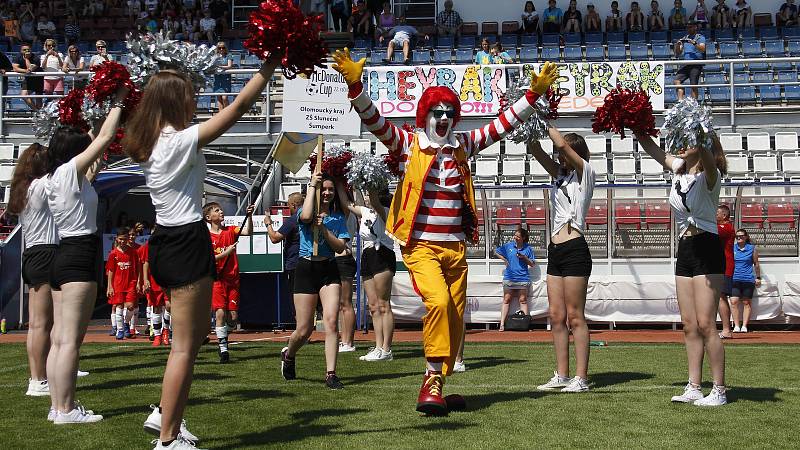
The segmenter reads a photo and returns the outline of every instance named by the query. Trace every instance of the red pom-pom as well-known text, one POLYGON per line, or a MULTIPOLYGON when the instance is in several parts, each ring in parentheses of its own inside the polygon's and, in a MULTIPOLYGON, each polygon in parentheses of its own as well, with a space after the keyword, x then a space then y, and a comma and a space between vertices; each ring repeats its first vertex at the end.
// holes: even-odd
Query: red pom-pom
POLYGON ((85 132, 90 130, 90 126, 84 119, 82 115, 82 106, 85 92, 83 88, 78 88, 72 90, 58 101, 59 117, 59 122, 64 125, 68 125, 79 129, 85 132))
POLYGON ((324 28, 324 22, 321 14, 305 16, 291 0, 267 0, 262 2, 257 10, 251 13, 248 25, 249 38, 244 41, 243 45, 251 53, 262 59, 272 58, 280 62, 286 78, 293 79, 299 74, 309 75, 314 72, 314 66, 322 67, 322 63, 327 56, 327 46, 320 37, 320 33, 324 28))
POLYGON ((411 133, 415 132, 415 128, 414 125, 407 122, 404 122, 402 126, 402 128, 403 130, 408 132, 411 133))
POLYGON ((546 118, 549 120, 557 120, 559 116, 558 112, 558 108, 563 96, 557 92, 559 91, 549 88, 545 95, 549 102, 550 107, 550 111, 546 118))
POLYGON ((89 69, 95 73, 91 81, 86 88, 86 93, 95 103, 99 103, 112 98, 120 87, 127 87, 133 92, 134 86, 130 78, 130 74, 124 65, 111 61, 108 61, 89 69))
POLYGON ((124 128, 120 127, 116 130, 114 139, 107 149, 103 159, 107 160, 110 155, 120 155, 124 154, 124 150, 121 144, 121 142, 125 135, 124 128))
MULTIPOLYGON (((331 157, 332 156, 323 155, 322 166, 322 172, 336 178, 347 176, 348 171, 346 167, 352 158, 352 154, 348 149, 331 157)), ((317 157, 316 153, 314 153, 309 157, 310 163, 310 171, 315 174, 317 157)))
POLYGON ((656 137, 658 133, 655 127, 655 119, 651 102, 648 95, 644 91, 624 89, 618 86, 610 91, 604 99, 604 104, 594 112, 592 129, 594 133, 610 132, 619 133, 621 138, 625 138, 624 129, 641 131, 656 137))
POLYGON ((401 177, 402 173, 400 169, 401 156, 401 152, 398 148, 398 150, 392 150, 384 156, 383 160, 387 167, 390 173, 396 177, 401 177))

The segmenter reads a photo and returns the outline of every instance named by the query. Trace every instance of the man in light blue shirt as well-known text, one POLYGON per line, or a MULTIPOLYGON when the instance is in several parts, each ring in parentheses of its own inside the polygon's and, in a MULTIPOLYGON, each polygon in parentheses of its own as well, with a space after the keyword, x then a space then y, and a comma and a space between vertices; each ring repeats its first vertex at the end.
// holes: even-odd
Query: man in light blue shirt
MULTIPOLYGON (((698 33, 698 22, 692 19, 687 26, 687 34, 675 43, 675 54, 685 60, 700 60, 705 59, 706 42, 704 34, 698 33)), ((682 66, 676 74, 674 83, 679 86, 688 78, 691 85, 697 85, 703 68, 703 64, 687 64, 682 66)), ((684 98, 684 89, 678 87, 677 92, 678 101, 684 98)), ((698 87, 692 87, 692 95, 696 100, 698 97, 698 87)))

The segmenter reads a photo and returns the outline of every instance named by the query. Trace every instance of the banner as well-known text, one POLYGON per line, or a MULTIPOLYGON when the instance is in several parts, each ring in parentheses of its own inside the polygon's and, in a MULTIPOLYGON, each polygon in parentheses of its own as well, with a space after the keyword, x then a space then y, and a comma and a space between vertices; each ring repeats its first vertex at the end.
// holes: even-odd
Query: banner
MULTIPOLYGON (((518 80, 521 72, 533 69, 538 73, 541 64, 488 65, 442 65, 365 67, 364 76, 365 89, 384 117, 414 117, 416 110, 416 105, 423 90, 432 86, 446 86, 452 88, 459 96, 462 103, 462 116, 494 116, 499 112, 500 95, 506 91, 507 87, 518 80)), ((664 110, 664 63, 656 61, 629 61, 625 62, 592 62, 558 63, 560 76, 556 82, 559 91, 563 96, 558 109, 563 112, 593 111, 603 104, 604 96, 617 85, 628 88, 640 88, 649 94, 655 110, 664 110)))
POLYGON ((330 68, 318 68, 307 78, 284 79, 284 85, 282 123, 282 131, 288 132, 311 133, 329 135, 339 135, 360 136, 360 121, 358 115, 352 108, 347 96, 348 88, 341 74, 330 68))

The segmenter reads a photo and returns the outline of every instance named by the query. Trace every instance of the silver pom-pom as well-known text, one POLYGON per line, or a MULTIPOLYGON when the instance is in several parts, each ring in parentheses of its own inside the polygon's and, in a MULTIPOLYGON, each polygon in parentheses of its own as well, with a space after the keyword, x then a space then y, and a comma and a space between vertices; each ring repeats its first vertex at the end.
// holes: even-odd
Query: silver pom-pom
POLYGON ((136 37, 129 34, 127 38, 127 45, 129 52, 128 68, 133 82, 142 88, 152 75, 163 69, 171 69, 189 75, 196 89, 207 87, 212 76, 222 71, 217 63, 216 46, 196 45, 168 39, 163 31, 158 34, 149 33, 136 37))
POLYGON ((676 154, 684 148, 699 146, 705 149, 711 149, 713 144, 712 139, 713 131, 712 113, 710 107, 700 105, 694 98, 687 96, 666 112, 662 133, 664 133, 666 150, 670 153, 676 154))
POLYGON ((107 117, 111 109, 112 101, 111 99, 105 101, 101 103, 96 103, 87 96, 84 99, 82 105, 82 118, 92 127, 94 127, 107 117))
POLYGON ((373 155, 369 152, 354 152, 350 161, 347 165, 348 172, 347 177, 348 184, 359 190, 370 192, 374 191, 379 192, 387 188, 392 176, 385 164, 381 156, 373 155))
MULTIPOLYGON (((511 132, 507 135, 507 139, 511 139, 516 143, 521 143, 544 139, 549 136, 548 131, 549 125, 547 117, 550 113, 550 105, 546 95, 542 95, 534 104, 534 112, 525 122, 517 124, 511 132)), ((513 105, 521 98, 525 96, 530 86, 530 79, 526 76, 521 76, 519 80, 511 86, 509 86, 505 94, 509 108, 513 105)))
POLYGON ((42 108, 36 111, 33 118, 32 128, 37 139, 40 143, 48 144, 50 139, 60 125, 59 114, 59 100, 56 99, 49 102, 42 108))

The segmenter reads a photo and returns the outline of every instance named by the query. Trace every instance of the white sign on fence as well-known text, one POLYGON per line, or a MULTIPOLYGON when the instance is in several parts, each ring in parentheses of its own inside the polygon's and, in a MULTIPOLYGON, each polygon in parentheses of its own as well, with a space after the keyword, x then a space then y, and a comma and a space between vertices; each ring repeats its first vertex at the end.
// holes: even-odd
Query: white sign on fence
POLYGON ((331 135, 360 136, 361 123, 357 113, 353 110, 347 97, 348 89, 343 77, 337 72, 330 68, 319 68, 307 78, 284 79, 284 88, 282 124, 282 131, 331 135))

